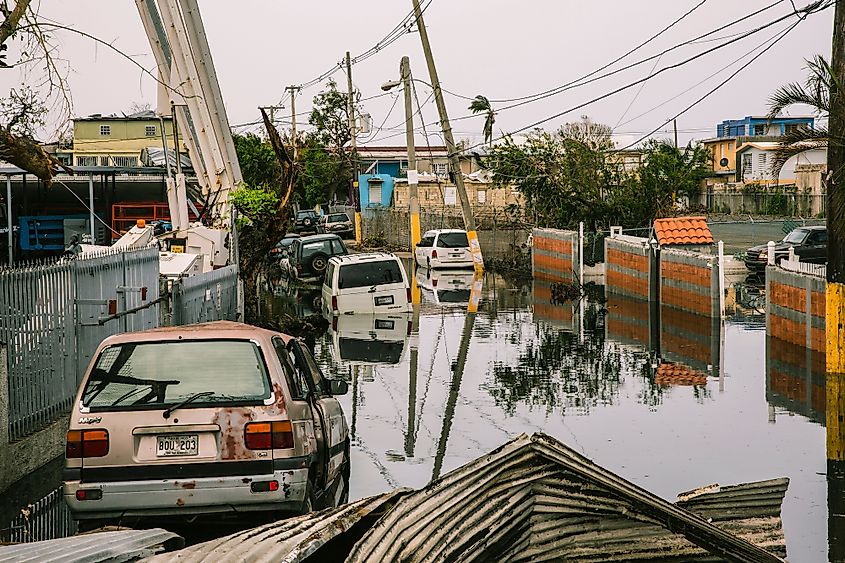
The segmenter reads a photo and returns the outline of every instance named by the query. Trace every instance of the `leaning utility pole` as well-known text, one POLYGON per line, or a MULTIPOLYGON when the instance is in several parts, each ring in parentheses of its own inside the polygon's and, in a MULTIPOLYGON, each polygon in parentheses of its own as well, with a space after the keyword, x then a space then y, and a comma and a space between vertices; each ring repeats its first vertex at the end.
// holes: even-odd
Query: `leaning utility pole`
MULTIPOLYGON (((353 169, 352 174, 352 185, 353 191, 359 190, 358 170, 357 147, 355 120, 355 105, 350 51, 346 51, 345 58, 347 74, 348 98, 347 103, 348 125, 351 137, 351 141, 352 153, 351 157, 353 169)), ((355 214, 355 226, 356 240, 359 244, 362 239, 360 197, 359 193, 353 193, 353 198, 356 207, 355 214)))
POLYGON ((400 62, 400 76, 403 83, 406 127, 406 138, 408 165, 407 177, 409 190, 410 242, 411 253, 421 238, 420 211, 418 189, 418 174, 415 155, 415 144, 413 126, 412 97, 411 86, 411 75, 409 58, 405 55, 400 62))
POLYGON ((460 201, 463 217, 469 240, 475 268, 479 271, 483 269, 483 261, 477 236, 474 218, 469 200, 466 192, 460 167, 459 157, 450 124, 425 25, 419 0, 412 0, 417 24, 428 68, 434 96, 440 118, 442 131, 449 155, 449 165, 460 201))
POLYGON ((842 494, 845 489, 845 146, 840 142, 845 136, 845 94, 839 85, 845 73, 845 3, 837 2, 835 7, 831 67, 834 78, 830 83, 829 137, 827 162, 826 205, 828 248, 826 303, 826 376, 827 406, 826 410, 829 519, 829 561, 845 561, 845 499, 842 494))
POLYGON ((297 151, 297 139, 296 120, 295 97, 300 88, 292 85, 285 88, 286 91, 290 91, 291 99, 291 133, 293 160, 296 161, 297 151))

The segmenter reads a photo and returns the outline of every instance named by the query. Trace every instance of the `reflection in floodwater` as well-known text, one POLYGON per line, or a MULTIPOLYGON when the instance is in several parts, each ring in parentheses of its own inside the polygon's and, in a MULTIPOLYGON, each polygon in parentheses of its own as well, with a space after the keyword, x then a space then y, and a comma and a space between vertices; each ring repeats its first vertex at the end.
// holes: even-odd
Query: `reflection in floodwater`
MULTIPOLYGON (((795 401, 800 382, 781 380, 791 394, 771 382, 771 370, 766 367, 766 343, 760 319, 753 311, 732 316, 728 323, 610 293, 596 303, 552 303, 550 287, 541 282, 517 288, 498 277, 486 274, 478 314, 466 313, 472 290, 472 274, 467 272, 422 272, 413 276, 422 298, 402 333, 399 322, 377 326, 372 315, 350 320, 339 318, 334 328, 316 342, 315 355, 327 375, 351 381, 352 394, 340 398, 353 430, 352 498, 359 498, 398 486, 422 487, 430 480, 492 450, 519 433, 543 431, 566 442, 604 466, 667 498, 709 482, 729 483, 786 476, 792 480, 783 511, 790 561, 824 560, 827 525, 823 429, 818 423, 824 418, 779 399, 781 395, 795 401), (810 418, 789 417, 770 424, 766 397, 781 410, 790 407, 810 418)), ((308 296, 298 293, 293 306, 307 310, 308 296)))

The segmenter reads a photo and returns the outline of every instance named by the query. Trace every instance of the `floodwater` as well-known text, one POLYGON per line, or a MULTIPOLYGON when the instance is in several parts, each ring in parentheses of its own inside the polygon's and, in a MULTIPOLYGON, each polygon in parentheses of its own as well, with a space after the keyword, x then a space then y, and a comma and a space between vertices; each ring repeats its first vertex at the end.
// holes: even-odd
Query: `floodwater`
MULTIPOLYGON (((741 307, 723 324, 678 311, 649 309, 648 303, 612 294, 589 305, 553 304, 549 286, 539 282, 517 287, 494 275, 485 275, 478 313, 467 314, 472 274, 439 272, 432 277, 417 271, 422 296, 418 315, 341 317, 335 327, 315 342, 315 353, 327 375, 350 381, 350 393, 340 399, 353 434, 351 494, 352 500, 402 486, 415 488, 490 451, 521 433, 545 432, 607 468, 670 501, 680 492, 713 483, 725 485, 784 476, 791 478, 782 513, 790 562, 825 561, 828 553, 823 368, 795 367, 788 360, 806 353, 779 342, 767 342, 764 317, 752 308, 741 307), (689 376, 671 379, 656 365, 669 362, 689 376)), ((300 315, 314 312, 316 292, 299 289, 292 296, 283 292, 269 303, 268 313, 291 307, 300 315)), ((756 295, 741 287, 736 299, 754 302, 756 295)))
MULTIPOLYGON (((790 562, 821 562, 844 546, 829 546, 824 416, 825 410, 824 356, 767 337, 759 290, 750 284, 736 288, 734 314, 724 323, 670 309, 660 309, 633 298, 597 291, 592 304, 559 303, 554 289, 543 282, 516 285, 489 273, 475 287, 472 272, 422 272, 415 274, 422 300, 414 315, 342 316, 326 334, 315 339, 314 352, 327 376, 349 380, 351 392, 340 398, 352 433, 351 501, 401 486, 420 488, 436 477, 491 451, 521 433, 545 432, 609 469, 670 501, 680 492, 713 483, 725 485, 784 476, 791 478, 782 513, 790 562), (481 298, 477 313, 469 314, 466 305, 476 291, 481 298)), ((295 314, 303 317, 318 312, 318 290, 275 288, 262 303, 263 315, 295 314)), ((63 505, 44 513, 40 527, 61 535, 73 529, 63 505)), ((28 527, 12 519, 25 499, 0 503, 0 533, 28 527)), ((41 487, 29 497, 36 500, 58 485, 60 463, 35 479, 41 487)))

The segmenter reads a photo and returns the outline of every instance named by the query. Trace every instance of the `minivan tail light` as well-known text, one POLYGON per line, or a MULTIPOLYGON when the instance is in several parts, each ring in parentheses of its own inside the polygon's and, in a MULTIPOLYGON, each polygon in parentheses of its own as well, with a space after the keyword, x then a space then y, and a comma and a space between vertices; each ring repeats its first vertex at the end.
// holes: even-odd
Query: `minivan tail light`
POLYGON ((337 296, 332 295, 331 300, 331 307, 333 312, 337 312, 338 311, 338 307, 337 296))
POLYGON ((109 451, 109 438, 108 431, 103 429, 92 429, 88 430, 71 430, 67 432, 66 441, 66 458, 83 458, 102 457, 107 455, 109 451))
POLYGON ((247 448, 253 450, 286 449, 293 448, 293 441, 292 426, 290 421, 277 421, 273 422, 260 422, 248 423, 245 427, 244 431, 245 437, 245 444, 247 448))
POLYGON ((437 250, 435 249, 432 250, 431 258, 437 258, 438 256, 437 250))
POLYGON ((411 303, 412 299, 412 297, 411 288, 409 287, 407 288, 406 289, 406 298, 408 303, 411 303))

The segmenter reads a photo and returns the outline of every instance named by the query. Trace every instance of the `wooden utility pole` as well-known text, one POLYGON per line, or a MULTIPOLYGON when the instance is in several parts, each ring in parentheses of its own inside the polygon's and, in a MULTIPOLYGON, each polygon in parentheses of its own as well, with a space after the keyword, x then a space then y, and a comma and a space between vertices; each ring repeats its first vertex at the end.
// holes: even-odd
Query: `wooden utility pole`
POLYGON ((837 2, 835 8, 831 62, 832 72, 836 80, 831 80, 830 93, 829 134, 826 189, 827 193, 826 218, 828 237, 828 251, 826 301, 826 381, 827 405, 826 411, 829 519, 829 561, 845 561, 845 464, 845 146, 840 142, 845 136, 845 92, 838 86, 845 77, 845 2, 837 2))
POLYGON ((674 141, 674 146, 677 150, 678 146, 678 139, 677 120, 673 118, 674 141))
POLYGON ((416 244, 421 240, 420 212, 418 188, 418 174, 415 155, 415 146, 412 104, 411 77, 409 58, 405 55, 400 62, 400 74, 403 85, 404 95, 406 138, 408 165, 407 177, 409 190, 410 249, 413 254, 416 244))
POLYGON ((286 91, 290 91, 291 101, 291 136, 293 159, 295 163, 297 154, 297 138, 296 121, 295 98, 300 88, 292 85, 285 88, 286 91))
POLYGON ((434 96, 440 119, 443 134, 449 155, 449 166, 461 205, 462 213, 469 240, 475 267, 478 271, 483 270, 483 261, 480 247, 478 241, 473 213, 465 188, 457 149, 448 116, 427 33, 419 0, 412 0, 419 33, 428 68, 434 96))
MULTIPOLYGON (((352 188, 354 192, 357 192, 359 188, 358 169, 357 146, 355 119, 355 108, 354 91, 352 79, 352 69, 350 52, 346 51, 345 58, 347 74, 348 98, 347 103, 348 125, 350 131, 352 152, 351 156, 353 169, 352 174, 352 188)), ((356 240, 359 244, 362 239, 362 233, 360 199, 360 194, 353 193, 353 198, 356 207, 355 214, 355 226, 356 240)))

